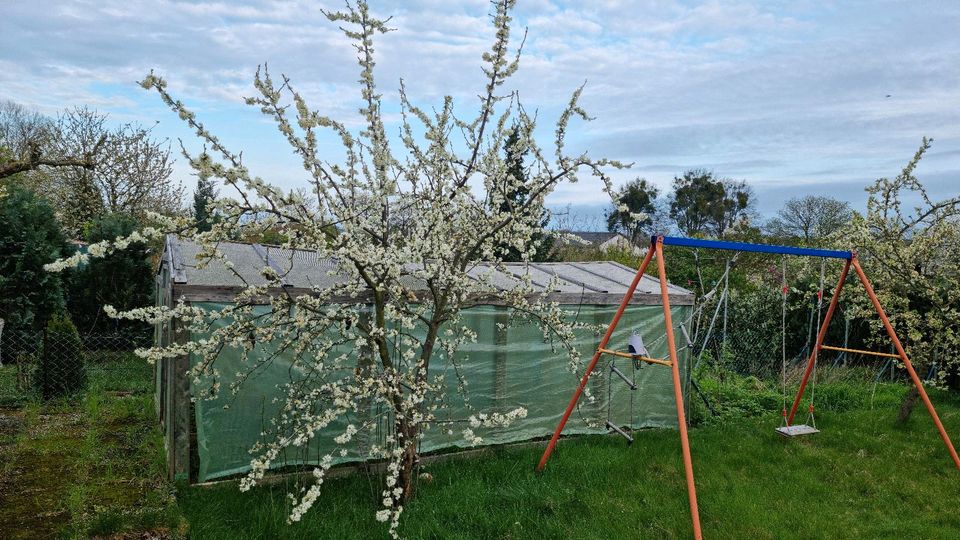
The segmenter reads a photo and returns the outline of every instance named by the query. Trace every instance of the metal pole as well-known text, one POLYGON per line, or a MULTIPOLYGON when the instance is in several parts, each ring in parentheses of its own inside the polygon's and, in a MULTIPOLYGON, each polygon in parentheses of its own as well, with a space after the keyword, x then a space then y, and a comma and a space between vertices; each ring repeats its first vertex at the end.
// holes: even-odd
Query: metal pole
POLYGON ((645 272, 654 254, 654 246, 651 245, 645 257, 641 263, 633 280, 622 300, 609 326, 591 360, 562 417, 549 442, 536 468, 537 471, 543 471, 547 462, 553 451, 555 446, 587 383, 602 353, 600 349, 605 348, 645 272))
POLYGON ((810 352, 810 356, 802 379, 796 396, 787 419, 787 426, 792 425, 794 417, 806 387, 807 383, 816 361, 820 349, 823 343, 828 327, 838 303, 839 297, 850 268, 852 259, 846 261, 842 271, 825 317, 818 333, 816 342, 813 348, 810 352))
POLYGON ((688 498, 695 540, 702 539, 693 469, 684 408, 684 403, 681 389, 682 385, 679 370, 678 356, 675 343, 669 300, 668 285, 665 270, 662 237, 657 237, 655 248, 664 315, 664 323, 666 328, 667 342, 670 357, 676 407, 686 479, 688 498))
POLYGON ((956 467, 960 470, 960 459, 922 384, 902 346, 900 341, 881 305, 869 281, 855 257, 852 260, 853 266, 884 326, 900 358, 904 364, 928 411, 933 420, 942 439, 956 467))

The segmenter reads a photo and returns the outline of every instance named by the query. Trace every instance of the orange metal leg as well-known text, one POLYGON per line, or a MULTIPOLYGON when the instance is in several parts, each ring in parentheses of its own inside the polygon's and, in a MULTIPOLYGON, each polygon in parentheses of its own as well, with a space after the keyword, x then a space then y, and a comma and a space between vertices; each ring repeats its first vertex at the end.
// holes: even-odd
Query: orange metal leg
POLYGON ((537 471, 542 471, 553 451, 559 438, 583 391, 601 355, 600 349, 606 348, 607 344, 632 297, 650 262, 654 253, 654 247, 651 245, 623 299, 599 345, 588 365, 586 370, 544 452, 537 466, 537 471))
POLYGON ((797 410, 814 366, 816 362, 828 328, 838 303, 840 294, 851 266, 851 260, 847 260, 843 268, 834 293, 831 299, 826 315, 818 332, 817 339, 814 347, 811 351, 809 359, 795 399, 793 403, 787 419, 787 426, 792 425, 797 410))
POLYGON ((682 392, 682 385, 679 370, 678 354, 676 348, 669 301, 668 286, 665 270, 662 245, 662 239, 658 236, 656 246, 656 255, 666 330, 674 389, 674 394, 676 406, 688 495, 688 500, 691 514, 694 537, 698 540, 702 539, 692 461, 687 429, 682 392))
POLYGON ((874 306, 885 328, 908 372, 938 430, 940 436, 947 448, 956 467, 960 470, 960 459, 944 427, 937 414, 933 405, 923 387, 922 383, 905 352, 899 339, 880 303, 869 281, 855 257, 854 256, 852 263, 855 270, 874 306))

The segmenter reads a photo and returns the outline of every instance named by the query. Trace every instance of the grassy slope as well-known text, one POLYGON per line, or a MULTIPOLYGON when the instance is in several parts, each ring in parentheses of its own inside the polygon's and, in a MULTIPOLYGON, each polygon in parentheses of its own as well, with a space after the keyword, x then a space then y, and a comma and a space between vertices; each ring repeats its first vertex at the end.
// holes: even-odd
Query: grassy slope
MULTIPOLYGON (((957 538, 960 533, 958 471, 954 470, 927 414, 919 407, 907 426, 894 426, 895 404, 904 389, 893 387, 874 403, 878 408, 818 415, 822 434, 801 440, 783 440, 772 432, 779 417, 752 418, 694 429, 691 435, 704 533, 707 538, 957 538)), ((650 431, 640 434, 632 448, 614 437, 592 437, 563 441, 543 477, 532 473, 540 448, 501 450, 493 457, 436 464, 427 469, 436 480, 422 485, 417 500, 404 514, 403 534, 409 538, 688 538, 691 532, 676 431, 650 431)), ((286 485, 259 489, 243 495, 231 484, 210 488, 182 488, 179 497, 180 506, 190 522, 191 538, 383 538, 385 528, 373 520, 378 491, 376 480, 357 476, 328 482, 318 504, 302 523, 286 526, 286 485)), ((960 436, 960 399, 938 393, 936 401, 948 430, 960 436)))
POLYGON ((63 537, 86 538, 117 533, 134 534, 142 533, 175 535, 185 526, 167 480, 162 439, 156 422, 151 393, 110 392, 117 386, 142 390, 149 387, 151 371, 141 360, 126 370, 118 369, 111 373, 92 373, 90 389, 76 399, 45 404, 30 400, 22 409, 0 409, 0 418, 6 428, 0 434, 0 538, 44 538, 63 537))

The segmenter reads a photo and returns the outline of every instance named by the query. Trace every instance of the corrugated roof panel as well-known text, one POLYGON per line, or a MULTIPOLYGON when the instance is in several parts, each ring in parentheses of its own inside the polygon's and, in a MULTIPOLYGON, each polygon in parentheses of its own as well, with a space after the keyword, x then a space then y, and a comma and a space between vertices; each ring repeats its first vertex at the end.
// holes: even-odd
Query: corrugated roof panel
MULTIPOLYGON (((635 276, 635 270, 614 262, 600 261, 596 262, 506 263, 501 270, 480 262, 468 271, 468 275, 477 280, 489 274, 487 281, 497 290, 510 290, 519 284, 519 276, 531 275, 535 292, 542 292, 554 275, 560 279, 554 291, 564 303, 576 303, 580 300, 606 304, 619 302, 635 276)), ((284 274, 287 285, 302 289, 317 288, 325 290, 346 278, 335 275, 336 259, 320 257, 314 251, 282 249, 276 246, 255 246, 243 243, 221 242, 218 247, 225 257, 232 262, 237 273, 249 284, 261 284, 265 281, 261 274, 269 259, 269 265, 284 274)), ((212 261, 204 268, 197 268, 196 256, 200 251, 197 245, 188 240, 176 239, 168 243, 168 249, 179 249, 186 277, 186 286, 242 287, 245 282, 218 261, 212 261)), ((659 281, 650 276, 644 276, 634 296, 649 298, 652 302, 659 298, 659 281)), ((687 298, 684 303, 692 302, 693 293, 681 287, 669 285, 669 294, 687 298)), ((426 287, 422 281, 408 276, 403 279, 404 284, 415 291, 426 287)))
MULTIPOLYGON (((636 273, 636 269, 632 269, 619 263, 608 261, 590 263, 596 265, 593 269, 604 276, 628 285, 633 279, 636 273)), ((659 294, 659 280, 652 276, 646 273, 638 286, 637 291, 652 294, 659 294)), ((675 285, 668 282, 668 290, 670 294, 685 295, 693 295, 692 291, 686 289, 675 285)))

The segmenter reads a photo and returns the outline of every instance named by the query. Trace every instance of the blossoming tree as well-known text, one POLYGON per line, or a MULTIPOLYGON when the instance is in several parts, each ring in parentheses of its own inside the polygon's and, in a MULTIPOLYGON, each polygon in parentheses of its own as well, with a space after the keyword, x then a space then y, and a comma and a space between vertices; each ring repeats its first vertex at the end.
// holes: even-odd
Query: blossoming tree
MULTIPOLYGON (((346 124, 311 109, 286 76, 276 81, 266 69, 258 70, 254 84, 258 94, 246 100, 272 119, 308 173, 308 189, 285 192, 255 175, 184 104, 170 96, 165 81, 152 73, 141 84, 152 90, 194 130, 206 149, 199 153, 183 152, 199 176, 219 179, 233 194, 212 203, 218 219, 209 231, 201 232, 194 224, 168 219, 127 239, 90 246, 89 255, 96 256, 124 247, 131 241, 175 231, 201 245, 201 262, 231 265, 218 250, 218 242, 268 228, 288 238, 284 247, 310 251, 338 262, 333 285, 299 296, 282 293, 285 269, 263 268, 263 283, 250 283, 230 306, 211 312, 187 305, 141 309, 112 315, 158 322, 175 319, 206 338, 140 352, 150 360, 193 354, 195 382, 207 380, 210 395, 220 390, 217 356, 224 347, 237 348, 246 355, 265 342, 277 354, 251 362, 229 391, 241 392, 246 376, 284 352, 304 376, 298 384, 286 386, 282 410, 255 451, 251 473, 240 483, 243 490, 255 485, 288 448, 307 445, 316 434, 368 409, 371 402, 381 403, 394 429, 384 445, 371 447, 369 458, 387 460, 387 470, 379 519, 388 523, 394 536, 404 504, 414 493, 418 441, 445 401, 443 378, 431 373, 431 364, 441 359, 456 368, 463 360, 457 350, 477 334, 461 322, 461 311, 474 305, 493 302, 510 307, 513 320, 536 321, 547 339, 568 350, 573 369, 580 363, 572 343, 575 326, 525 278, 512 287, 495 287, 490 278, 511 248, 525 260, 535 253, 542 238, 544 199, 563 182, 576 182, 583 172, 599 180, 603 191, 612 191, 607 170, 624 166, 618 162, 567 152, 564 142, 572 118, 589 119, 579 103, 582 88, 576 90, 560 114, 550 149, 535 142, 536 115, 527 114, 516 93, 505 90, 505 83, 517 70, 522 46, 510 48, 512 0, 496 0, 492 18, 495 35, 491 48, 482 55, 485 84, 475 116, 463 119, 448 96, 437 108, 425 109, 411 102, 401 81, 399 137, 389 137, 374 74, 374 38, 390 29, 361 2, 327 15, 355 45, 359 62, 362 129, 355 134, 346 124), (516 178, 501 154, 508 133, 515 129, 513 154, 531 156, 523 178, 516 178), (340 140, 343 155, 337 162, 320 155, 320 141, 326 131, 340 140), (503 198, 521 188, 528 194, 519 205, 503 198), (271 310, 253 310, 268 297, 271 310)), ((473 444, 481 440, 476 430, 508 424, 527 413, 522 409, 477 412, 463 423, 462 435, 473 444)), ((296 494, 290 520, 297 521, 314 503, 334 455, 323 457, 311 488, 296 494)), ((368 418, 359 424, 349 423, 334 440, 345 449, 364 430, 372 430, 379 418, 368 418)), ((63 268, 88 256, 81 254, 50 267, 63 268)), ((458 376, 457 395, 463 395, 469 382, 458 376)))
MULTIPOLYGON (((865 215, 856 214, 850 224, 840 237, 842 241, 855 246, 875 283, 877 292, 913 361, 920 366, 936 366, 934 382, 944 386, 952 381, 955 387, 960 353, 960 197, 935 198, 913 173, 932 143, 925 137, 921 146, 899 175, 891 179, 881 178, 867 188, 868 196, 865 215)), ((857 303, 854 315, 872 322, 876 331, 871 337, 879 344, 889 344, 864 294, 851 294, 850 298, 857 303)), ((901 418, 908 416, 918 395, 913 389, 901 410, 901 418)))

